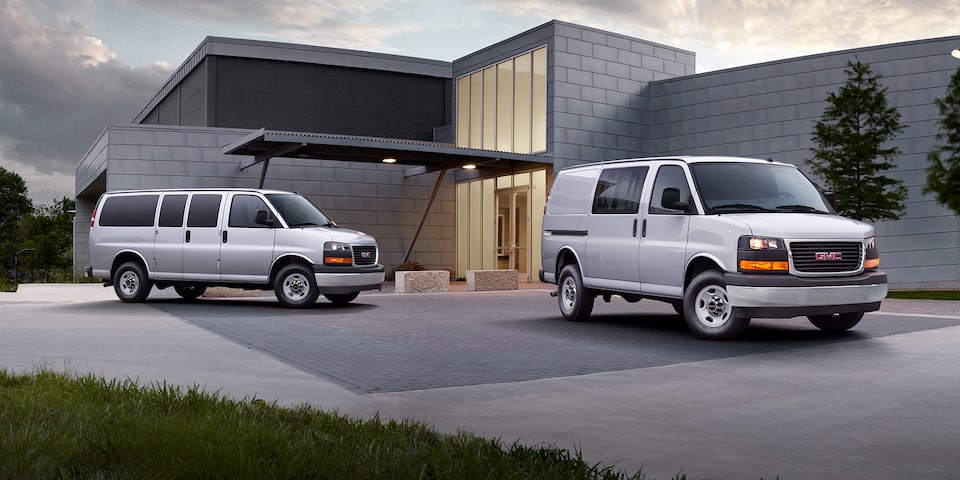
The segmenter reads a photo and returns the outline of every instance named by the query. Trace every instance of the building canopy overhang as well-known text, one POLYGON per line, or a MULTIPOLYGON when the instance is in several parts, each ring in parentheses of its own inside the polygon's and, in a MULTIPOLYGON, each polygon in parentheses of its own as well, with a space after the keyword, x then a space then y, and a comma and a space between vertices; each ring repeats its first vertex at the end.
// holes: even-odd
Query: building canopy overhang
POLYGON ((539 154, 524 154, 458 147, 443 143, 373 137, 281 131, 260 129, 222 148, 223 154, 249 156, 240 162, 240 168, 244 169, 262 163, 265 174, 270 159, 277 157, 376 163, 384 163, 384 159, 394 159, 392 163, 405 166, 404 175, 410 176, 473 165, 477 168, 501 170, 505 173, 515 170, 553 164, 552 157, 539 154))

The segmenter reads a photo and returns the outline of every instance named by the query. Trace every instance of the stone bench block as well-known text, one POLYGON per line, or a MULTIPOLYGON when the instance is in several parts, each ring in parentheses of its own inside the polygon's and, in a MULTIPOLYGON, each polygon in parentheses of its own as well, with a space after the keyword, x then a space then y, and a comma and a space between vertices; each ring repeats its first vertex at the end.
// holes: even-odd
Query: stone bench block
POLYGON ((509 290, 514 290, 518 289, 518 270, 468 270, 466 278, 467 286, 467 291, 486 291, 509 290))
POLYGON ((450 273, 445 270, 425 270, 421 271, 399 271, 395 272, 395 293, 430 293, 445 292, 449 291, 449 283, 450 273))

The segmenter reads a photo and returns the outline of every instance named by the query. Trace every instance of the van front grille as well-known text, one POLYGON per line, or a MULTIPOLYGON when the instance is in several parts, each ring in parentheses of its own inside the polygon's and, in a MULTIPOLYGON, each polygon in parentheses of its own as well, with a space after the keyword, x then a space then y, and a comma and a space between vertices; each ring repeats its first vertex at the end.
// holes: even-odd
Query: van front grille
POLYGON ((860 270, 863 260, 863 251, 859 242, 790 242, 790 249, 795 270, 804 273, 855 273, 860 270))
POLYGON ((352 248, 354 265, 362 266, 365 265, 374 265, 377 260, 377 246, 362 246, 354 245, 352 248))

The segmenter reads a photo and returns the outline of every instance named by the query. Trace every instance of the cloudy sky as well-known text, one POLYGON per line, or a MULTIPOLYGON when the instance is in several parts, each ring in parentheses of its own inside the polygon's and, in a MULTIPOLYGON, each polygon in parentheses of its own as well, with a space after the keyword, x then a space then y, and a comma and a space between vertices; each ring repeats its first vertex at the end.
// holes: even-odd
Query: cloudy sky
POLYGON ((960 0, 383 0, 0 0, 0 165, 23 176, 35 203, 51 203, 56 198, 74 195, 74 168, 107 124, 129 123, 167 78, 206 36, 223 36, 367 50, 450 61, 555 18, 695 51, 699 72, 835 50, 960 34, 960 0))

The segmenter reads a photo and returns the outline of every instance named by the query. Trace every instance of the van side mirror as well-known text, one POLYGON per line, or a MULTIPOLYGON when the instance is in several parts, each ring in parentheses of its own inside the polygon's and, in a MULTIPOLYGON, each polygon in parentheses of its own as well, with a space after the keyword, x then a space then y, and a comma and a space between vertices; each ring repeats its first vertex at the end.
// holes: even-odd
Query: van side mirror
POLYGON ((271 218, 268 217, 267 211, 261 210, 256 211, 255 223, 259 225, 265 225, 271 227, 275 226, 275 221, 271 218))
POLYGON ((661 206, 666 209, 684 211, 682 212, 687 212, 690 206, 689 202, 680 200, 680 193, 679 189, 673 188, 665 188, 662 194, 661 201, 661 206))

